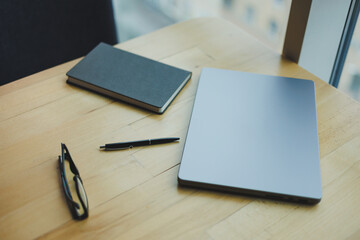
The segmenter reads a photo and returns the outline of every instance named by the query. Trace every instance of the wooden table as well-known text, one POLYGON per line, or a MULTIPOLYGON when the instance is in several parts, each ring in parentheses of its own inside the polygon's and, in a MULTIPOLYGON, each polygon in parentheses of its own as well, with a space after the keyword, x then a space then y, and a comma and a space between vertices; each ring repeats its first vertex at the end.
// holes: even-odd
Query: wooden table
POLYGON ((219 19, 203 18, 180 23, 118 45, 117 47, 169 64, 192 71, 194 76, 162 116, 79 89, 66 84, 66 72, 80 60, 75 60, 0 87, 0 167, 0 239, 56 238, 133 239, 360 239, 360 105, 345 95, 300 67, 284 58, 232 24, 219 19), (321 159, 323 198, 319 205, 309 206, 195 189, 178 187, 177 174, 200 71, 204 66, 315 80, 316 86, 318 121, 321 159), (57 165, 61 142, 66 143, 79 169, 89 198, 90 214, 88 219, 80 222, 72 220, 62 192, 57 165), (182 142, 113 152, 101 152, 97 147, 108 142, 170 136, 180 136, 182 142))

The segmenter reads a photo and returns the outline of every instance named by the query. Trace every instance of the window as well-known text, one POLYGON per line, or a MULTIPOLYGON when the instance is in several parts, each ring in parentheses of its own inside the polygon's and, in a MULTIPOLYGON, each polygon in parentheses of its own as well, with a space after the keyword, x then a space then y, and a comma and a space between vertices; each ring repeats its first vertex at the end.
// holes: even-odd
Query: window
POLYGON ((132 38, 155 30, 174 23, 196 17, 211 16, 220 17, 232 22, 256 36, 257 38, 281 52, 287 24, 287 20, 291 2, 291 0, 193 0, 135 0, 131 1, 123 0, 113 0, 114 9, 118 32, 120 41, 125 41, 132 38))
POLYGON ((340 90, 346 93, 355 99, 355 100, 360 101, 360 25, 358 19, 353 35, 345 62, 343 70, 340 79, 338 87, 340 90))

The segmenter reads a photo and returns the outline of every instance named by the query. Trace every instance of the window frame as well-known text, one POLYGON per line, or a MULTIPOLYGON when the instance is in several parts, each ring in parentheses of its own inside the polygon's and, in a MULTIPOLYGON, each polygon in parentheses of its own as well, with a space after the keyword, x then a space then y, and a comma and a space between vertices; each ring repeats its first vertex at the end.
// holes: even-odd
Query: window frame
POLYGON ((284 42, 283 51, 283 55, 297 63, 304 68, 335 87, 338 86, 345 61, 358 17, 360 8, 360 0, 293 0, 290 8, 289 19, 284 42), (334 20, 336 24, 329 24, 334 20))

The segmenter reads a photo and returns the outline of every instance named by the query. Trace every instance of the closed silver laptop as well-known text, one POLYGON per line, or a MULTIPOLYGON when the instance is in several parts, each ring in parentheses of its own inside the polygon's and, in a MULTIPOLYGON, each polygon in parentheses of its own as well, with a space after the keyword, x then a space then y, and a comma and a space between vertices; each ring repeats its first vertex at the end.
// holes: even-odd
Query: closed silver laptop
POLYGON ((178 176, 178 182, 182 185, 234 192, 258 196, 313 204, 319 202, 322 196, 319 149, 316 110, 314 82, 307 80, 265 75, 218 69, 204 68, 201 74, 178 176))

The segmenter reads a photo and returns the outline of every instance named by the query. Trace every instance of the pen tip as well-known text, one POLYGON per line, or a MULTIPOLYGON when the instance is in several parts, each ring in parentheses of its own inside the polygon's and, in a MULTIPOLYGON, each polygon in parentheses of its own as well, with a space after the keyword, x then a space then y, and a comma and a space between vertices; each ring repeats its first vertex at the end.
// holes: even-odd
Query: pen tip
POLYGON ((100 146, 100 149, 104 149, 106 147, 104 146, 100 146))

